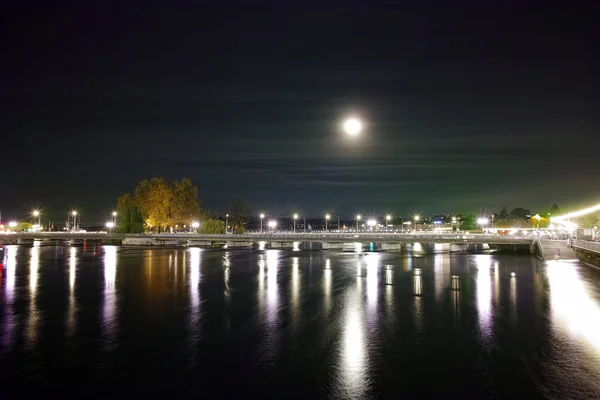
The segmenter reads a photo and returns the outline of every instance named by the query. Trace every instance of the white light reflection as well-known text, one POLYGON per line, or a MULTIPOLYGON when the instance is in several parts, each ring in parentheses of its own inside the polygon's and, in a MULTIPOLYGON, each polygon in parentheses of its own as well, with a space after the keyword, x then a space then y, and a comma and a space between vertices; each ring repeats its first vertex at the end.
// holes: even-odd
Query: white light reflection
POLYGON ((76 269, 77 259, 77 247, 70 247, 69 250, 70 254, 69 261, 69 299, 67 319, 67 333, 70 338, 74 335, 76 326, 76 313, 75 290, 76 269))
POLYGON ((29 289, 29 305, 26 335, 28 340, 32 346, 37 342, 39 319, 36 300, 38 285, 39 255, 40 250, 39 247, 39 241, 34 241, 34 245, 31 249, 30 258, 29 289))
POLYGON ((293 317, 295 318, 300 315, 300 307, 299 296, 300 288, 299 265, 299 257, 292 257, 292 271, 291 296, 291 312, 293 317))
POLYGON ((200 254, 202 249, 196 248, 190 248, 188 251, 190 255, 190 272, 189 274, 190 278, 189 285, 190 295, 190 325, 193 329, 198 328, 199 323, 200 305, 200 298, 199 287, 201 276, 200 270, 201 258, 200 254))
POLYGON ((323 284, 324 297, 325 313, 328 314, 331 309, 331 285, 332 281, 331 277, 332 273, 331 266, 331 260, 327 258, 324 271, 323 284))
POLYGON ((258 250, 265 250, 266 248, 267 242, 265 241, 259 241, 258 244, 258 250))
POLYGON ((231 260, 231 256, 230 252, 225 252, 223 256, 224 278, 224 283, 225 289, 224 293, 226 297, 230 297, 231 291, 229 285, 230 274, 231 260))
POLYGON ((512 315, 512 320, 513 324, 516 323, 518 307, 517 309, 517 280, 513 272, 511 275, 510 282, 510 300, 512 315))
POLYGON ((423 282, 422 269, 418 268, 415 268, 413 272, 413 294, 417 296, 419 296, 423 294, 423 282))
POLYGON ((366 366, 367 364, 365 346, 365 336, 364 319, 361 288, 357 286, 356 291, 348 294, 348 298, 345 302, 347 306, 345 318, 344 333, 344 340, 342 348, 342 375, 344 384, 340 386, 345 389, 346 393, 340 397, 347 398, 363 398, 366 388, 365 382, 366 378, 366 366))
POLYGON ((16 321, 13 310, 13 306, 15 290, 16 264, 17 266, 16 258, 19 247, 18 245, 8 245, 4 247, 5 251, 5 268, 6 278, 4 310, 4 321, 2 325, 2 335, 0 335, 3 348, 8 350, 14 343, 13 339, 16 325, 16 321))
POLYGON ((278 288, 277 284, 278 262, 278 250, 270 250, 266 253, 267 259, 267 314, 268 322, 272 327, 276 326, 278 303, 278 288))
POLYGON ((479 319, 479 326, 482 333, 488 339, 492 334, 492 286, 490 266, 491 261, 489 256, 485 255, 476 255, 475 259, 477 266, 477 280, 476 287, 477 307, 479 319))
POLYGON ((453 312, 453 325, 454 329, 460 328, 459 327, 461 319, 461 292, 460 294, 461 286, 460 277, 457 275, 451 275, 451 296, 453 312))
POLYGON ((439 302, 444 293, 448 293, 447 292, 448 281, 450 276, 450 255, 447 253, 437 254, 434 257, 434 288, 437 299, 439 302))
POLYGON ((574 265, 567 262, 555 261, 549 261, 547 269, 547 273, 550 290, 550 301, 553 317, 558 323, 553 325, 569 335, 581 340, 589 346, 593 347, 593 352, 598 360, 600 356, 600 307, 597 300, 590 297, 590 290, 582 280, 574 265))
POLYGON ((105 284, 104 297, 103 320, 103 328, 107 341, 112 342, 117 329, 116 314, 116 289, 115 285, 116 281, 117 255, 117 246, 103 246, 104 252, 104 270, 105 284))
POLYGON ((293 251, 300 251, 300 242, 298 241, 294 242, 293 243, 293 251))
POLYGON ((380 261, 381 255, 380 253, 368 253, 365 257, 366 264, 367 282, 367 295, 369 310, 368 317, 376 317, 377 304, 378 292, 378 269, 380 261))

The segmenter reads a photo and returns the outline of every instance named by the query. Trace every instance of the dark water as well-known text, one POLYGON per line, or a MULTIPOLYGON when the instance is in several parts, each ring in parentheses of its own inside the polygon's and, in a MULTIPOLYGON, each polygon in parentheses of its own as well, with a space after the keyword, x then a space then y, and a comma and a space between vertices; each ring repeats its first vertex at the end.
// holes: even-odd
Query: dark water
POLYGON ((43 396, 59 393, 89 396, 119 395, 171 396, 269 398, 529 398, 600 398, 600 272, 577 262, 542 262, 526 256, 458 255, 439 254, 413 258, 397 254, 371 253, 360 256, 333 252, 313 253, 272 250, 267 251, 178 249, 145 250, 109 246, 80 248, 7 246, 0 283, 0 378, 2 397, 35 394, 43 396))

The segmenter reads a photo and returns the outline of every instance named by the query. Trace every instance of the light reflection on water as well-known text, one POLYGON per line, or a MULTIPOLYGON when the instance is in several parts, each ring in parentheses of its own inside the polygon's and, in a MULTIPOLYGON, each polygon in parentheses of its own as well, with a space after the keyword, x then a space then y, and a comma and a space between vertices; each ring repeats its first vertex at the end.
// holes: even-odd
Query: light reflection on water
POLYGON ((67 333, 70 338, 74 335, 76 327, 76 310, 75 287, 76 279, 77 257, 77 248, 72 246, 69 250, 69 299, 67 315, 67 333))
POLYGON ((117 294, 116 287, 117 265, 117 246, 103 246, 104 252, 104 278, 105 282, 104 295, 103 318, 102 325, 105 339, 110 345, 114 344, 115 336, 118 330, 118 323, 116 315, 117 311, 117 294))
MULTIPOLYGON (((242 371, 261 382, 301 383, 310 397, 367 398, 409 389, 431 399, 434 386, 419 386, 418 380, 432 369, 466 385, 461 397, 468 397, 470 386, 483 379, 479 374, 497 374, 498 369, 481 367, 479 361, 503 366, 533 390, 549 383, 564 398, 579 397, 566 389, 575 375, 579 386, 595 388, 600 380, 600 278, 576 263, 554 262, 545 265, 527 257, 424 255, 416 259, 395 254, 365 253, 359 256, 331 252, 317 255, 283 250, 245 251, 217 251, 195 248, 184 250, 126 250, 113 246, 101 246, 97 255, 77 247, 66 248, 63 256, 47 247, 6 246, 1 292, 1 365, 27 363, 21 356, 24 350, 41 354, 48 324, 56 318, 59 332, 51 339, 85 343, 89 352, 135 353, 135 374, 152 374, 162 351, 170 354, 164 364, 193 372, 189 376, 212 390, 218 388, 219 377, 211 376, 211 365, 224 365, 219 371, 242 371), (140 333, 169 339, 139 341, 127 335, 140 333), (94 327, 85 326, 86 316, 94 315, 94 327), (532 349, 519 354, 518 350, 524 342, 532 349), (534 379, 527 371, 542 371, 534 379), (123 350, 123 342, 135 344, 123 350), (222 327, 225 314, 228 330, 222 327), (385 384, 395 389, 387 393, 385 384), (132 329, 142 326, 153 330, 132 329), (434 353, 443 350, 439 359, 434 353)), ((116 377, 132 373, 118 367, 112 356, 102 360, 105 377, 116 377)), ((517 398, 511 388, 499 388, 503 398, 517 398)), ((58 383, 65 377, 49 369, 44 373, 58 383)), ((165 365, 165 383, 179 380, 165 365)), ((67 360, 77 367, 82 367, 80 359, 67 360)), ((269 392, 268 384, 259 389, 269 392)))
POLYGON ((27 339, 30 346, 35 346, 38 339, 40 316, 38 311, 37 302, 38 281, 39 273, 39 254, 40 252, 39 241, 35 241, 33 246, 30 250, 29 275, 29 306, 26 333, 27 339))

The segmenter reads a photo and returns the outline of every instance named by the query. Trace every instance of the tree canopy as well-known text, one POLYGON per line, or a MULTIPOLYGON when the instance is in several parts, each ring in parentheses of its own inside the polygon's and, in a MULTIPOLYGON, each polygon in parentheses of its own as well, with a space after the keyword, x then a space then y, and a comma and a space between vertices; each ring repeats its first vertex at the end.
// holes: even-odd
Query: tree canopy
POLYGON ((139 182, 133 193, 126 193, 118 198, 117 205, 119 218, 118 223, 119 230, 123 232, 139 232, 145 229, 161 231, 178 224, 187 225, 201 217, 200 204, 197 187, 194 186, 189 178, 184 178, 180 181, 176 181, 171 184, 161 177, 154 177, 148 180, 143 180, 139 182), (140 219, 142 225, 140 229, 140 219))
POLYGON ((230 200, 229 215, 229 219, 234 233, 241 233, 245 232, 245 227, 250 215, 250 210, 247 204, 239 197, 235 197, 230 200))

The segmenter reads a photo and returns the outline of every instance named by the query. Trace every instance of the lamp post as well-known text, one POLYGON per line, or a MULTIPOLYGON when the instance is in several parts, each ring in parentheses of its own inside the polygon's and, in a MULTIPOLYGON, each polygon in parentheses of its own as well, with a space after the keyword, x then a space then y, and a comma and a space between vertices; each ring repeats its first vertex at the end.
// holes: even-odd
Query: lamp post
POLYGON ((41 216, 39 211, 38 210, 34 210, 33 212, 33 216, 38 220, 37 226, 38 224, 38 229, 42 228, 41 227, 41 216))
POLYGON ((228 234, 229 233, 228 224, 228 220, 229 214, 226 214, 226 232, 224 233, 228 234))
POLYGON ((197 228, 198 229, 200 224, 198 223, 200 222, 195 221, 193 222, 192 222, 191 226, 195 232, 196 230, 197 232, 197 228))
POLYGON ((457 218, 456 217, 452 217, 452 225, 453 231, 456 226, 457 220, 457 218))
POLYGON ((389 230, 389 222, 391 219, 392 218, 391 215, 387 215, 386 218, 386 232, 390 231, 389 230))
POLYGON ((369 227, 372 234, 373 228, 377 223, 378 222, 374 219, 371 219, 367 221, 367 224, 369 227))
POLYGON ((77 225, 76 223, 77 219, 77 215, 78 215, 77 211, 72 211, 73 221, 73 226, 72 230, 74 231, 77 230, 77 225))
POLYGON ((274 220, 272 220, 268 222, 268 226, 271 230, 275 230, 276 226, 277 226, 277 222, 274 220))
POLYGON ((330 218, 330 215, 328 214, 326 214, 325 219, 325 231, 327 234, 328 230, 328 222, 330 218))
POLYGON ((108 229, 110 234, 111 232, 112 234, 112 230, 115 225, 114 226, 114 222, 110 221, 108 222, 106 222, 106 226, 108 229))
POLYGON ((117 211, 113 211, 112 213, 113 221, 116 227, 117 211))
POLYGON ((298 214, 294 213, 296 214, 293 214, 293 232, 295 235, 296 231, 296 221, 298 217, 298 214))
POLYGON ((537 213, 534 217, 537 221, 537 228, 539 231, 540 225, 541 216, 538 214, 537 213))
POLYGON ((487 225, 488 221, 488 219, 486 218, 479 218, 478 220, 478 224, 481 225, 482 233, 484 233, 484 226, 487 225))
POLYGON ((414 217, 415 225, 415 232, 418 228, 418 222, 420 218, 420 216, 419 215, 415 215, 414 217))
POLYGON ((356 217, 357 223, 357 228, 356 232, 359 233, 359 227, 361 216, 359 213, 356 217))
POLYGON ((263 230, 263 220, 265 216, 264 212, 259 215, 260 219, 260 231, 262 234, 263 230))

